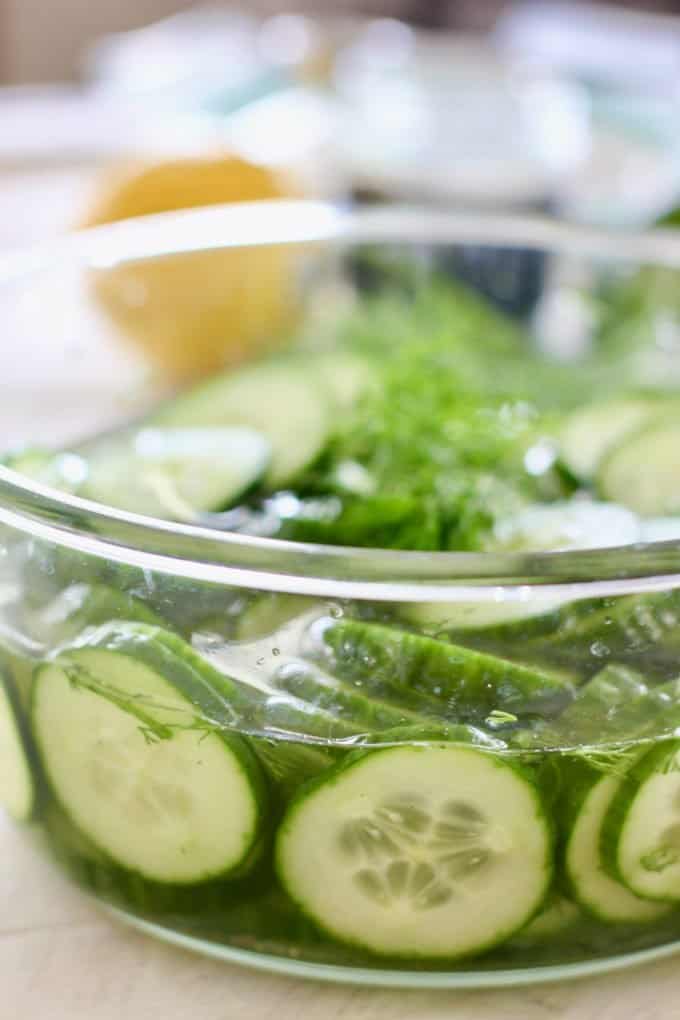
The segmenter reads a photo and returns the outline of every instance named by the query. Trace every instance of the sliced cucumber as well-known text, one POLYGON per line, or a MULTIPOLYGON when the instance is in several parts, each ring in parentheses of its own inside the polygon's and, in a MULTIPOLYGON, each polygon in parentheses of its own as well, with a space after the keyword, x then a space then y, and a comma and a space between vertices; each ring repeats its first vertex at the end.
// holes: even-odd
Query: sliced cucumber
POLYGON ((76 583, 66 588, 44 606, 36 610, 23 612, 22 621, 23 625, 34 640, 38 641, 48 648, 74 640, 84 628, 112 621, 137 621, 163 627, 164 622, 156 613, 142 602, 127 593, 103 584, 76 583))
POLYGON ((606 872, 601 847, 603 825, 611 806, 626 781, 622 776, 604 774, 581 761, 570 761, 566 768, 568 794, 563 816, 566 830, 564 849, 564 870, 573 897, 587 911, 605 923, 650 923, 666 912, 664 907, 636 895, 606 872))
POLYGON ((309 704, 370 733, 409 724, 419 723, 423 724, 427 721, 412 710, 397 707, 374 697, 368 696, 353 687, 325 674, 308 664, 291 663, 284 666, 275 674, 274 681, 276 686, 309 704))
POLYGON ((667 677, 677 671, 677 654, 680 647, 680 591, 669 591, 649 594, 625 596, 588 604, 585 612, 567 609, 553 633, 534 642, 528 640, 524 647, 524 653, 530 661, 546 659, 568 664, 572 662, 587 670, 589 664, 597 669, 609 660, 638 665, 647 672, 656 674, 660 669, 667 677))
POLYGON ((562 596, 547 597, 537 594, 524 601, 472 602, 432 602, 401 604, 400 613, 403 618, 413 624, 439 632, 449 631, 462 633, 490 631, 500 626, 521 625, 526 621, 544 617, 550 617, 569 600, 562 596))
POLYGON ((680 420, 650 424, 621 441, 602 462, 598 471, 597 481, 599 489, 605 498, 613 500, 644 516, 652 517, 680 513, 680 420))
POLYGON ((344 411, 354 406, 362 395, 375 382, 375 370, 369 359, 347 351, 335 351, 331 352, 319 352, 314 355, 314 369, 320 374, 330 393, 337 409, 344 411))
POLYGON ((553 731, 553 744, 569 747, 580 745, 596 745, 601 742, 630 738, 637 735, 636 731, 628 732, 628 724, 643 723, 649 718, 649 711, 631 712, 626 711, 632 704, 639 705, 649 692, 644 677, 639 673, 624 666, 612 664, 604 668, 578 690, 574 699, 554 722, 547 724, 553 731))
POLYGON ((29 738, 22 719, 20 705, 10 677, 3 670, 0 676, 0 803, 15 820, 24 822, 30 820, 34 813, 37 797, 36 781, 30 759, 29 738))
POLYGON ((537 504, 526 508, 514 517, 501 519, 495 527, 492 548, 504 551, 552 551, 572 549, 597 548, 632 544, 640 540, 640 526, 636 516, 628 509, 615 503, 599 503, 584 499, 545 505, 537 504))
POLYGON ((602 845, 605 863, 609 871, 637 895, 670 903, 680 903, 680 740, 662 741, 638 761, 617 789, 606 816, 602 836, 602 845))
POLYGON ((268 440, 253 428, 236 427, 170 428, 149 427, 84 444, 80 451, 86 467, 85 479, 79 491, 81 495, 98 502, 149 516, 190 520, 198 513, 223 510, 231 505, 263 478, 271 459, 271 448, 268 440))
POLYGON ((317 605, 320 616, 324 610, 323 603, 311 598, 285 594, 268 593, 256 597, 238 616, 235 622, 232 635, 233 640, 247 642, 258 640, 273 634, 296 617, 309 613, 317 605))
POLYGON ((199 684, 193 671, 154 642, 154 628, 148 628, 144 659, 140 654, 144 641, 131 639, 123 626, 97 629, 38 669, 33 692, 32 721, 36 741, 51 788, 76 827, 117 864, 158 882, 189 884, 242 871, 252 860, 264 826, 266 802, 264 782, 258 763, 245 742, 234 734, 217 731, 210 715, 216 700, 199 684))
POLYGON ((403 746, 360 752, 335 770, 305 786, 289 807, 278 832, 275 852, 277 872, 284 886, 301 911, 333 937, 382 955, 454 959, 489 948, 512 936, 540 908, 552 878, 552 832, 536 786, 519 767, 474 747, 433 744, 426 746, 403 746))
POLYGON ((342 620, 325 627, 322 638, 332 651, 333 670, 341 677, 370 684, 375 677, 387 679, 392 685, 410 693, 414 692, 439 699, 446 707, 448 717, 465 721, 482 721, 495 709, 518 715, 534 713, 545 714, 556 711, 571 699, 573 692, 571 678, 560 672, 529 667, 463 646, 413 634, 379 624, 342 620))
POLYGON ((572 414, 567 420, 560 437, 562 461, 577 478, 588 480, 593 478, 602 459, 609 450, 628 434, 640 427, 644 422, 658 411, 659 402, 643 398, 631 397, 588 405, 572 414))
POLYGON ((641 520, 641 542, 655 542, 680 541, 680 516, 671 516, 667 517, 657 517, 641 520))
POLYGON ((329 406, 329 396, 318 373, 307 367, 307 361, 300 357, 290 356, 248 367, 236 373, 222 375, 181 395, 161 408, 152 416, 151 424, 168 428, 246 426, 256 430, 269 440, 272 450, 272 458, 264 482, 270 490, 277 489, 288 483, 317 458, 327 442, 332 422, 329 406))

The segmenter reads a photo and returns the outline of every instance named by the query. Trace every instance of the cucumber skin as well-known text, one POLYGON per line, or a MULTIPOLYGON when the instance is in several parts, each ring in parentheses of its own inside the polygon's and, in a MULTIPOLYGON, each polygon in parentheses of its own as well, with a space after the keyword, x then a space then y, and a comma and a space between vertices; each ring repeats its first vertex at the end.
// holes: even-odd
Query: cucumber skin
MULTIPOLYGON (((31 696, 31 718, 34 713, 39 690, 40 678, 43 671, 58 666, 62 656, 77 655, 79 650, 107 651, 120 655, 126 655, 135 662, 141 662, 159 674, 201 713, 211 710, 217 702, 206 695, 205 685, 199 684, 192 670, 168 653, 153 647, 152 640, 157 629, 140 624, 141 632, 131 635, 116 633, 119 627, 110 624, 93 631, 78 643, 60 649, 37 668, 31 696)), ((185 883, 152 883, 161 887, 166 885, 190 887, 213 881, 240 877, 249 872, 262 854, 267 831, 272 821, 269 810, 270 790, 260 761, 246 740, 238 734, 214 727, 210 730, 228 747, 250 784, 252 796, 258 806, 251 844, 246 848, 242 860, 222 875, 185 883)), ((45 780, 53 798, 76 830, 78 826, 71 820, 67 807, 60 802, 57 793, 53 789, 36 739, 36 744, 45 780)), ((109 858, 105 848, 98 848, 104 857, 109 858)), ((100 696, 107 697, 102 691, 96 691, 100 696)), ((146 882, 146 878, 139 876, 140 880, 146 882)))
POLYGON ((590 656, 590 647, 597 641, 601 642, 614 662, 639 668, 645 672, 664 679, 676 672, 680 645, 680 589, 668 592, 623 596, 608 605, 601 600, 593 601, 584 605, 585 612, 565 613, 557 629, 539 641, 528 640, 522 651, 530 661, 553 663, 564 668, 577 667, 591 674, 602 668, 603 660, 590 656))
MULTIPOLYGON (((335 783, 348 770, 359 764, 367 755, 387 753, 394 747, 359 749, 349 752, 345 758, 323 775, 314 778, 301 786, 288 805, 286 812, 277 830, 274 842, 274 870, 279 882, 296 909, 319 934, 335 942, 369 953, 374 957, 397 960, 414 959, 414 952, 403 955, 381 953, 375 949, 351 940, 343 939, 320 923, 315 917, 311 916, 288 887, 280 858, 280 846, 300 804, 320 787, 328 783, 335 783)), ((532 772, 515 760, 508 758, 502 761, 491 754, 491 758, 498 767, 510 767, 529 785, 534 793, 536 804, 536 815, 544 820, 547 835, 546 868, 546 880, 543 896, 528 916, 514 929, 465 954, 436 957, 439 962, 449 959, 453 962, 476 957, 507 941, 528 924, 541 912, 551 892, 554 873, 554 853, 556 838, 556 830, 550 813, 546 808, 541 791, 532 772)), ((470 749, 482 753, 490 753, 475 747, 476 739, 463 740, 467 731, 474 735, 474 728, 462 726, 456 728, 458 735, 455 742, 433 738, 427 746, 470 745, 470 749)), ((426 751, 427 747, 410 747, 415 751, 426 751)), ((423 955, 420 959, 427 960, 434 957, 423 955)))
MULTIPOLYGON (((208 713, 207 720, 219 733, 220 727, 227 729, 238 740, 249 745, 268 777, 271 794, 286 801, 301 781, 332 765, 335 760, 335 752, 325 747, 292 740, 274 739, 252 733, 238 733, 238 727, 245 726, 254 709, 261 713, 262 721, 283 730, 298 730, 304 737, 317 728, 322 736, 332 727, 334 737, 349 737, 361 732, 359 728, 336 720, 322 712, 304 713, 294 705, 280 704, 271 707, 261 692, 246 689, 215 668, 179 636, 164 629, 140 625, 123 625, 125 638, 132 638, 135 657, 139 648, 145 655, 149 645, 155 642, 171 669, 179 662, 188 683, 190 678, 199 711, 208 713)), ((120 628, 112 624, 100 630, 115 637, 120 628)), ((158 668, 158 662, 152 653, 147 663, 153 668, 158 668)))
POLYGON ((562 759, 560 763, 560 780, 561 790, 556 815, 559 820, 557 843, 558 886, 590 916, 605 924, 613 924, 596 905, 582 898, 578 888, 569 872, 567 865, 567 856, 569 845, 569 836, 586 799, 592 788, 603 776, 602 772, 597 770, 581 759, 571 757, 562 759))
POLYGON ((342 681, 329 678, 326 683, 307 670, 301 669, 289 676, 279 674, 276 679, 277 686, 308 703, 342 719, 346 718, 349 723, 369 732, 395 728, 409 723, 427 725, 428 719, 409 710, 399 709, 383 701, 364 695, 342 681))
MULTIPOLYGON (((631 887, 621 871, 618 859, 618 847, 619 837, 624 826, 630 806, 638 791, 650 776, 662 770, 663 763, 680 752, 680 740, 666 740, 642 755, 628 772, 621 787, 615 796, 603 823, 601 835, 601 850, 604 867, 609 874, 636 895, 641 895, 638 891, 631 887)), ((655 902, 674 904, 680 903, 680 893, 675 897, 653 897, 645 893, 643 897, 655 902)))
POLYGON ((478 721, 499 708, 515 714, 545 713, 568 701, 574 689, 569 679, 557 673, 541 673, 513 662, 470 649, 376 624, 341 621, 327 628, 322 637, 334 654, 334 662, 340 676, 364 681, 377 674, 384 675, 399 688, 440 699, 450 717, 466 722, 478 721))
POLYGON ((45 799, 45 779, 35 741, 27 717, 26 710, 10 671, 3 663, 0 667, 0 681, 6 693, 14 718, 15 724, 26 759, 27 767, 31 776, 33 797, 30 809, 24 817, 18 818, 13 815, 13 821, 28 824, 35 821, 41 814, 45 799))

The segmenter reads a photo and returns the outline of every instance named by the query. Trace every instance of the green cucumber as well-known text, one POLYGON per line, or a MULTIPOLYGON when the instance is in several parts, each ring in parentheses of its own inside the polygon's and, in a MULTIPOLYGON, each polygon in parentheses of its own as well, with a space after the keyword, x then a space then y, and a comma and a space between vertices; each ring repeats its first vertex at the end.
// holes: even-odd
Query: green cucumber
POLYGON ((597 478, 598 487, 605 498, 621 503, 642 516, 652 517, 680 513, 680 420, 650 423, 640 430, 622 440, 608 455, 600 465, 597 478))
POLYGON ((200 513, 223 510, 231 506, 263 478, 271 459, 271 448, 267 439, 252 428, 234 426, 230 427, 191 427, 177 428, 145 427, 135 430, 128 430, 84 444, 77 451, 83 460, 85 476, 78 494, 95 501, 149 516, 191 521, 200 513))
POLYGON ((532 504, 514 515, 502 518, 497 522, 489 547, 493 551, 552 551, 629 545, 640 540, 640 526, 636 515, 629 509, 616 503, 596 502, 586 499, 570 499, 572 500, 549 504, 532 504))
POLYGON ((47 604, 36 610, 26 610, 22 615, 23 626, 33 639, 49 648, 74 640, 83 629, 111 621, 137 621, 163 627, 163 619, 140 600, 125 592, 103 584, 75 583, 64 589, 47 604))
POLYGON ((192 884, 242 873, 254 860, 266 819, 266 792, 260 765, 245 741, 235 734, 216 730, 211 715, 219 701, 179 659, 166 654, 154 637, 154 628, 147 628, 147 636, 126 632, 125 625, 98 628, 57 654, 37 670, 32 699, 32 728, 48 782, 64 811, 87 838, 118 865, 159 883, 192 884))
POLYGON ((659 402, 641 397, 626 397, 587 405, 572 413, 568 418, 561 432, 560 439, 561 458, 573 476, 587 481, 594 477, 601 461, 608 451, 627 435, 637 429, 648 419, 658 412, 659 402))
POLYGON ((18 696, 7 672, 3 669, 0 675, 0 803, 15 820, 23 822, 29 821, 34 816, 37 800, 37 786, 32 760, 33 756, 30 738, 24 721, 18 696))
POLYGON ((330 435, 332 420, 329 397, 320 375, 309 367, 310 358, 288 356, 249 366, 235 373, 223 374, 180 395, 156 411, 149 420, 150 425, 168 428, 214 428, 238 425, 253 429, 265 436, 271 445, 272 457, 263 482, 271 491, 288 484, 317 458, 324 448, 330 435))
POLYGON ((236 618, 231 636, 233 640, 247 642, 258 640, 273 634, 296 617, 307 614, 315 607, 319 607, 319 616, 323 612, 324 604, 310 597, 273 593, 266 593, 256 597, 236 618))
POLYGON ((445 706, 448 717, 466 721, 480 721, 496 710, 518 715, 551 713, 564 706, 573 696, 572 678, 560 672, 529 667, 466 647, 410 633, 383 625, 342 619, 326 627, 322 636, 332 655, 333 670, 339 677, 370 684, 373 676, 383 677, 403 690, 436 698, 445 706))
POLYGON ((513 936, 537 912, 547 894, 552 877, 552 829, 536 785, 519 766, 473 746, 442 743, 416 746, 392 746, 351 754, 343 764, 303 787, 289 806, 276 836, 275 867, 284 887, 301 912, 332 937, 382 956, 451 960, 486 950, 513 936))
POLYGON ((677 671, 677 657, 680 650, 680 590, 673 591, 623 596, 594 603, 585 603, 583 611, 565 610, 559 625, 552 633, 538 640, 528 640, 524 646, 524 653, 529 661, 551 661, 568 666, 576 662, 584 669, 600 669, 608 660, 638 665, 647 673, 671 675, 677 671))
POLYGON ((637 761, 618 788, 610 806, 604 823, 601 842, 604 859, 609 872, 637 895, 665 903, 680 903, 680 740, 661 741, 637 761))
POLYGON ((605 923, 650 924, 666 912, 664 907, 636 895, 607 871, 601 845, 604 824, 613 803, 627 780, 620 775, 602 773, 583 760, 565 759, 563 766, 563 781, 566 794, 560 814, 564 828, 563 869, 571 896, 589 913, 605 923))
POLYGON ((578 690, 574 698, 557 719, 545 724, 538 723, 536 729, 545 742, 543 746, 574 747, 580 745, 592 746, 605 741, 620 740, 637 736, 636 727, 644 725, 652 714, 647 708, 645 699, 649 698, 648 686, 641 674, 624 666, 612 664, 604 668, 578 690), (642 711, 630 711, 631 705, 640 706, 642 711))
POLYGON ((525 601, 471 602, 430 602, 402 604, 400 614, 403 619, 434 634, 449 632, 467 636, 471 635, 492 636, 501 628, 513 629, 510 633, 521 634, 525 631, 543 633, 543 623, 548 631, 554 627, 557 619, 556 612, 566 601, 563 596, 544 597, 537 593, 525 601))
POLYGON ((290 663, 281 667, 274 676, 276 686, 305 702, 355 726, 370 733, 409 724, 426 723, 426 719, 411 710, 397 707, 374 697, 368 696, 352 686, 326 674, 308 664, 290 663))

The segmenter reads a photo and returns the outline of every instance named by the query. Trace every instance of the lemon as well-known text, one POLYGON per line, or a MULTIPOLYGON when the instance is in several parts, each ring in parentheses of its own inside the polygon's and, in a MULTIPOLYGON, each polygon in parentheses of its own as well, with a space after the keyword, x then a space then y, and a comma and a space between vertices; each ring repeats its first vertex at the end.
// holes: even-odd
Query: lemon
MULTIPOLYGON (((94 281, 95 297, 122 333, 142 348, 160 376, 172 384, 189 381, 251 357, 263 349, 284 341, 294 320, 296 304, 296 258, 294 245, 200 252, 97 271, 94 281)), ((290 197, 292 190, 270 170, 230 154, 212 158, 188 158, 124 167, 104 181, 83 226, 90 227, 155 213, 230 202, 290 197)))

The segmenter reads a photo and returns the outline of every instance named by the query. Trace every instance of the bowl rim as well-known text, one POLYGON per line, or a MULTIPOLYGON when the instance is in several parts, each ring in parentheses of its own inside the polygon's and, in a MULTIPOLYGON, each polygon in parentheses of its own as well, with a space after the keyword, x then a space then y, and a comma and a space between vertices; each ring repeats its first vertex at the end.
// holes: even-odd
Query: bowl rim
MULTIPOLYGON (((680 541, 639 544, 616 548, 522 554, 405 551, 320 545, 249 536, 150 518, 97 504, 38 483, 0 464, 0 523, 46 542, 147 570, 232 586, 332 597, 392 601, 525 601, 537 597, 574 599, 680 587, 680 541)), ((291 243, 332 243, 339 246, 363 243, 470 244, 549 251, 568 256, 680 268, 680 232, 659 229, 636 233, 614 232, 562 222, 541 216, 505 215, 405 206, 351 208, 323 201, 288 199, 223 205, 156 215, 87 230, 0 257, 0 289, 30 282, 31 277, 68 262, 81 269, 100 269, 201 251, 291 243)))

